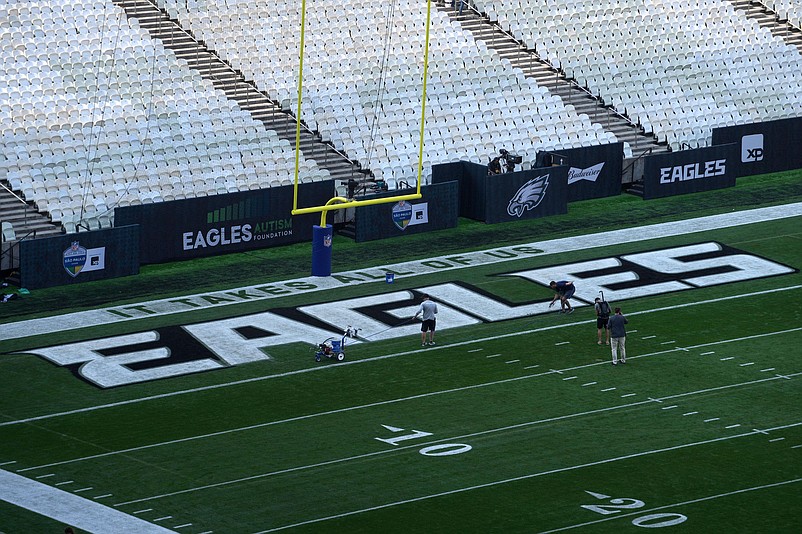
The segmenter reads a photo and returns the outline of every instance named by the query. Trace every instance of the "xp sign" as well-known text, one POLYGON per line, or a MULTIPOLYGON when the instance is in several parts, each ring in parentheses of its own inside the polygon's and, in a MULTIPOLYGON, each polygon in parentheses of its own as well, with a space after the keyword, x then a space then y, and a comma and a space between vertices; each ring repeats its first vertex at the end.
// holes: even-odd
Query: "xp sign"
MULTIPOLYGON (((370 341, 415 335, 420 326, 409 321, 418 308, 420 292, 425 292, 439 304, 438 329, 449 329, 549 313, 549 299, 515 304, 464 283, 450 282, 410 291, 406 290, 235 317, 202 323, 164 327, 137 333, 36 349, 29 351, 61 366, 69 367, 79 377, 99 387, 108 388, 271 359, 266 351, 275 346, 298 342, 313 345, 354 325, 364 332, 371 332, 370 341)), ((575 281, 577 306, 591 305, 601 290, 609 300, 620 301, 664 293, 793 273, 796 269, 713 242, 697 244, 508 273, 500 276, 512 276, 539 286, 547 286, 550 280, 565 279, 575 281)), ((349 344, 363 343, 367 339, 352 339, 349 344)))

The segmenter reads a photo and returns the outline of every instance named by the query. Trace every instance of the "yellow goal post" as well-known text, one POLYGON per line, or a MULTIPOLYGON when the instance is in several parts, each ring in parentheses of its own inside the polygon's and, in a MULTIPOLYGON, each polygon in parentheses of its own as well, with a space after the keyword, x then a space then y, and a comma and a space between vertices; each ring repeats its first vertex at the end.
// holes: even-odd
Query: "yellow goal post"
POLYGON ((306 0, 301 1, 301 17, 297 111, 296 116, 296 133, 294 183, 292 215, 298 215, 321 212, 321 226, 326 227, 326 214, 330 211, 354 207, 421 199, 421 186, 423 159, 428 63, 432 0, 428 0, 427 4, 425 38, 423 56, 423 78, 420 127, 420 138, 418 160, 416 193, 363 200, 349 200, 343 197, 335 196, 322 206, 298 207, 298 198, 301 122, 301 108, 303 89, 303 69, 305 38, 306 14, 306 0))

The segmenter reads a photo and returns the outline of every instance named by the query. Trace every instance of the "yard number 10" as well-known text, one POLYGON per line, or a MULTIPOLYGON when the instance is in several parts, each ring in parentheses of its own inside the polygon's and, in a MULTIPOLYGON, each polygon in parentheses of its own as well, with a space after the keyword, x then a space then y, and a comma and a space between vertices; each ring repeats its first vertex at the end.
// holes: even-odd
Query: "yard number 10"
MULTIPOLYGON (((419 450, 420 454, 427 456, 447 456, 459 454, 470 451, 472 447, 466 444, 452 443, 445 443, 425 447, 419 450)), ((399 435, 388 438, 374 438, 377 440, 391 445, 396 446, 402 441, 411 440, 432 436, 432 433, 416 430, 412 430, 408 433, 399 435)), ((386 429, 394 433, 404 432, 405 429, 387 425, 381 425, 386 429)))

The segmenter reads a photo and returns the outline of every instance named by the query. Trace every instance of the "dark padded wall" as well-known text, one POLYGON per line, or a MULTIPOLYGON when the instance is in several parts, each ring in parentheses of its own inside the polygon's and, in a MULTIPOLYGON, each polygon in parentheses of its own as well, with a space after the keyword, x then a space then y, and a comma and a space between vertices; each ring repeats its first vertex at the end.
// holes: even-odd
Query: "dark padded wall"
POLYGON ((134 225, 38 239, 24 240, 20 242, 20 269, 21 287, 33 289, 80 283, 137 274, 139 270, 139 227, 134 225))

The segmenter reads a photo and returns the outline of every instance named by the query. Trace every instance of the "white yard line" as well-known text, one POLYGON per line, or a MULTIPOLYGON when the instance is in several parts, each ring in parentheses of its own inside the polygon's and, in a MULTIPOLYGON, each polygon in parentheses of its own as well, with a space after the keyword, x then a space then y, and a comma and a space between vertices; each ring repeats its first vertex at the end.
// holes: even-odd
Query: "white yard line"
POLYGON ((300 471, 378 456, 389 454, 409 449, 417 449, 446 442, 461 440, 544 424, 624 409, 662 402, 663 400, 709 393, 708 392, 734 388, 779 379, 777 376, 770 379, 764 379, 672 395, 656 399, 652 399, 576 413, 520 423, 462 435, 443 438, 426 442, 347 457, 311 464, 294 467, 206 485, 184 489, 169 493, 118 503, 114 506, 121 506, 149 501, 162 498, 240 483, 287 473, 300 471))
MULTIPOLYGON (((553 474, 567 472, 610 463, 698 446, 754 435, 754 431, 741 434, 722 437, 663 448, 639 452, 577 465, 554 469, 461 488, 404 500, 397 501, 367 508, 318 518, 260 531, 254 534, 262 534, 345 517, 431 499, 451 495, 482 489, 553 474)), ((778 430, 802 425, 802 422, 776 427, 770 430, 778 430)), ((802 479, 792 479, 778 484, 798 482, 802 479)))
POLYGON ((125 532, 148 533, 167 533, 173 531, 153 524, 96 502, 33 480, 0 469, 0 499, 13 505, 23 508, 86 532, 125 532))
MULTIPOLYGON (((313 372, 329 372, 350 365, 358 365, 398 357, 421 353, 421 350, 414 350, 367 358, 342 362, 334 366, 314 367, 270 375, 250 378, 241 380, 160 394, 61 412, 8 421, 0 422, 0 427, 24 423, 104 409, 204 391, 313 372)), ((429 347, 423 350, 430 351, 439 350, 501 339, 586 324, 582 322, 566 323, 461 342, 429 347)), ((802 284, 782 288, 686 303, 667 307, 631 312, 628 316, 672 310, 764 294, 800 289, 802 284)), ((666 353, 684 351, 721 344, 800 331, 802 327, 695 345, 688 347, 677 347, 639 357, 666 353)), ((568 368, 564 370, 579 369, 609 363, 607 362, 597 362, 597 363, 568 368)), ((524 379, 530 376, 512 378, 512 380, 524 379)))
MULTIPOLYGON (((324 416, 424 398, 438 395, 459 392, 488 386, 499 385, 519 380, 522 378, 514 378, 434 392, 345 408, 301 416, 200 435, 108 452, 20 469, 16 472, 24 472, 122 454, 213 437, 299 421, 324 416)), ((605 409, 604 410, 623 408, 646 404, 650 402, 661 403, 666 400, 751 385, 783 379, 785 377, 772 377, 710 388, 658 398, 650 398, 646 400, 605 409)), ((551 375, 551 371, 535 375, 530 375, 523 378, 531 378, 551 375)), ((588 413, 582 412, 578 414, 570 414, 563 417, 574 417, 588 413)), ((533 421, 525 424, 538 424, 545 421, 533 421)), ((596 385, 595 381, 582 386, 596 385)), ((790 376, 801 376, 801 372, 790 376)), ((669 409, 678 407, 672 404, 669 409)), ((716 418, 709 421, 720 420, 716 418)))
POLYGON ((802 202, 657 224, 511 246, 460 254, 460 262, 452 262, 445 256, 333 274, 329 277, 307 277, 201 294, 170 298, 15 322, 0 326, 0 340, 15 339, 105 324, 109 324, 186 312, 205 308, 231 305, 338 288, 369 283, 384 283, 386 271, 403 272, 406 277, 506 262, 537 256, 574 251, 688 234, 786 218, 802 216, 802 202), (437 269, 425 264, 439 259, 437 269), (525 248, 542 252, 520 253, 525 248), (308 286, 313 289, 297 289, 308 286), (442 267, 444 262, 450 266, 442 267), (271 288, 266 291, 259 288, 271 288))

